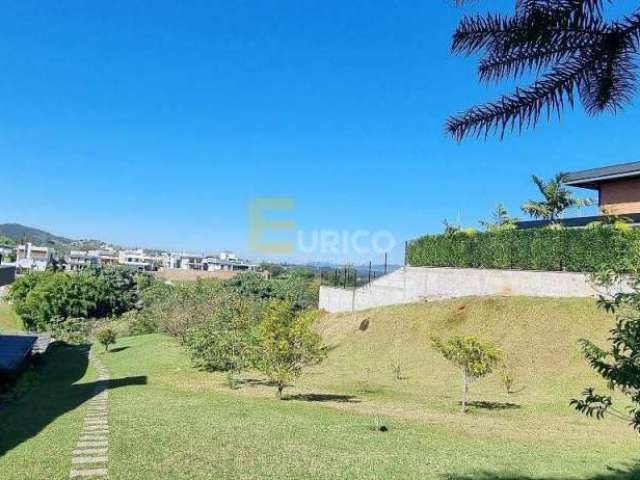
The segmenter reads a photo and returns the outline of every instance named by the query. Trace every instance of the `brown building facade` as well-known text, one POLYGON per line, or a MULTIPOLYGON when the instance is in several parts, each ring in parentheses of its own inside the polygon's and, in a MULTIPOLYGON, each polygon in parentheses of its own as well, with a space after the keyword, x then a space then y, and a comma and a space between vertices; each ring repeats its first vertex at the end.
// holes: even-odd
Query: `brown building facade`
POLYGON ((635 162, 569 173, 565 183, 570 186, 590 189, 598 192, 598 203, 602 213, 619 215, 640 214, 640 162, 635 162))

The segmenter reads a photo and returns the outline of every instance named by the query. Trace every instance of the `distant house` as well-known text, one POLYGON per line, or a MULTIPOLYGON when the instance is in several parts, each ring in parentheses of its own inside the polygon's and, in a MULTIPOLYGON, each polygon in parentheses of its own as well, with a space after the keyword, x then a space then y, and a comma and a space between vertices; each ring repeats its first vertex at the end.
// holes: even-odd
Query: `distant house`
MULTIPOLYGON (((632 226, 640 226, 640 162, 628 163, 578 171, 568 173, 565 180, 566 185, 574 187, 592 190, 597 192, 600 215, 579 217, 563 218, 557 221, 569 228, 581 228, 601 219, 603 215, 619 215, 630 219, 632 226)), ((547 225, 549 221, 544 220, 518 221, 518 228, 535 228, 547 225)))
POLYGON ((47 247, 36 246, 30 243, 16 246, 16 268, 20 271, 44 271, 54 258, 55 253, 54 249, 47 247))
POLYGON ((156 261, 155 257, 152 257, 145 254, 143 249, 138 249, 136 250, 125 250, 118 252, 118 263, 140 271, 151 271, 155 269, 156 265, 156 261))
POLYGON ((68 255, 65 256, 65 270, 72 271, 76 271, 89 266, 96 266, 100 264, 100 259, 97 252, 75 250, 71 250, 68 255))
POLYGON ((628 163, 568 173, 565 183, 570 186, 598 191, 598 204, 602 213, 621 215, 627 215, 640 214, 640 162, 628 163))

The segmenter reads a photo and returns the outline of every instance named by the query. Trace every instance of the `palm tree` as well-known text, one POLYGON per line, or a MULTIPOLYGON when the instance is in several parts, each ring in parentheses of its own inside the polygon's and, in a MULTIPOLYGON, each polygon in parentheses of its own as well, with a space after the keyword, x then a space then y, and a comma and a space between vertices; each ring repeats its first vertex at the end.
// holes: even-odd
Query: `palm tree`
MULTIPOLYGON (((604 0, 516 0, 514 15, 490 14, 464 17, 454 33, 451 51, 456 54, 483 54, 479 64, 480 82, 487 83, 534 74, 536 80, 528 87, 517 87, 514 92, 484 105, 476 106, 449 118, 446 124, 446 132, 458 141, 470 135, 477 137, 495 132, 502 138, 505 132, 535 126, 543 114, 560 116, 566 105, 573 106, 576 93, 588 114, 595 115, 606 110, 615 113, 630 102, 638 83, 636 56, 640 48, 640 9, 637 3, 633 12, 622 18, 611 20, 603 15, 604 0)), ((465 0, 455 0, 459 5, 465 0)))
POLYGON ((566 173, 557 173, 550 181, 546 182, 536 175, 532 175, 532 179, 542 195, 544 200, 538 201, 531 200, 524 203, 521 208, 523 212, 537 219, 544 219, 553 222, 566 210, 573 207, 582 207, 591 205, 592 200, 588 198, 576 198, 571 191, 564 187, 564 181, 566 177, 566 173))

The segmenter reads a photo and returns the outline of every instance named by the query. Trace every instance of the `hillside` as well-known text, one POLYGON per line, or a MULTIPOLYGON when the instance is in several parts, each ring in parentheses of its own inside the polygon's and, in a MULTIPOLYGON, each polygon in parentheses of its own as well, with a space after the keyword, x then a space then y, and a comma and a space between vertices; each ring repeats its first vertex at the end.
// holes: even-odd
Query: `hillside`
POLYGON ((54 235, 43 230, 14 223, 8 223, 4 224, 0 224, 0 234, 10 238, 17 242, 23 241, 25 239, 39 245, 55 244, 66 245, 71 244, 72 240, 64 237, 54 235))
MULTIPOLYGON (((97 348, 94 353, 108 368, 113 379, 109 392, 109 477, 123 479, 227 478, 246 479, 266 478, 472 480, 630 480, 640 475, 637 459, 637 437, 623 421, 585 419, 570 409, 567 401, 587 384, 600 382, 586 367, 574 345, 581 335, 603 340, 612 319, 597 310, 593 301, 580 299, 471 298, 462 300, 390 307, 351 315, 326 315, 318 325, 331 347, 327 360, 285 391, 286 401, 275 400, 274 388, 253 372, 246 373, 237 390, 229 389, 224 373, 213 374, 192 368, 188 354, 171 338, 157 334, 119 339, 110 353, 97 348), (427 346, 429 334, 475 333, 502 343, 517 374, 516 394, 506 395, 495 377, 474 383, 471 394, 477 405, 466 415, 457 414, 460 375, 427 346), (402 379, 397 381, 391 371, 392 357, 400 351, 402 379), (390 429, 382 434, 373 428, 382 423, 390 429), (365 332, 358 328, 363 319, 370 320, 365 332)), ((55 348, 37 385, 18 402, 0 410, 0 423, 7 434, 0 437, 0 470, 8 480, 30 478, 68 479, 70 453, 83 424, 84 406, 93 393, 94 370, 87 367, 87 356, 82 347, 55 348)))
POLYGON ((15 223, 7 223, 5 224, 0 224, 0 238, 5 237, 16 243, 27 241, 40 246, 52 246, 58 250, 62 251, 74 248, 90 250, 91 249, 100 249, 110 245, 100 240, 90 239, 72 239, 52 234, 44 230, 15 223))

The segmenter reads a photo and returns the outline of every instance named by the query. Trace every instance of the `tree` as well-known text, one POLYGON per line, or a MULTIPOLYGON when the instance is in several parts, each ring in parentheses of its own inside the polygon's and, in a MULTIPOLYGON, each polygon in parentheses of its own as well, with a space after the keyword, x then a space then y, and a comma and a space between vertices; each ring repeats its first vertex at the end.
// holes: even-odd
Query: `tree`
POLYGON ((110 345, 115 344, 116 340, 116 333, 111 327, 105 326, 100 329, 97 333, 96 337, 99 343, 105 347, 105 351, 108 351, 110 345))
POLYGON ((235 384, 235 377, 242 371, 250 366, 255 354, 255 342, 253 331, 259 319, 259 312, 258 305, 248 297, 232 291, 225 293, 209 315, 207 319, 193 326, 188 333, 187 345, 195 365, 209 371, 227 371, 229 386, 233 388, 235 384))
POLYGON ((557 220, 562 213, 566 210, 573 207, 582 207, 591 205, 591 199, 574 197, 573 193, 564 186, 564 183, 567 173, 558 173, 552 179, 547 182, 535 175, 532 176, 533 181, 544 198, 541 201, 529 200, 522 205, 522 211, 534 218, 539 218, 552 221, 557 220))
POLYGON ((510 216, 504 204, 498 203, 492 215, 492 219, 489 221, 484 220, 480 221, 481 225, 489 231, 492 232, 507 230, 516 228, 517 219, 510 216))
POLYGON ((593 387, 585 388, 581 399, 575 399, 570 402, 576 409, 588 416, 602 419, 608 414, 628 421, 634 430, 640 432, 640 364, 638 360, 640 356, 640 243, 635 247, 635 254, 624 260, 618 265, 610 265, 594 276, 595 283, 608 289, 625 283, 629 288, 624 291, 599 297, 599 305, 606 310, 616 314, 616 324, 610 332, 610 345, 605 349, 586 339, 580 340, 579 344, 587 361, 593 369, 605 379, 610 390, 617 390, 627 397, 632 405, 626 412, 616 409, 611 395, 598 393, 593 387))
MULTIPOLYGON (((573 106, 576 93, 589 116, 605 111, 616 112, 630 103, 638 82, 636 58, 640 47, 640 10, 637 4, 629 15, 618 19, 611 19, 603 14, 603 0, 516 0, 514 15, 490 14, 463 17, 453 36, 452 49, 454 54, 482 54, 478 69, 480 82, 487 83, 533 75, 536 79, 530 86, 516 88, 514 92, 489 103, 471 108, 447 119, 446 132, 458 141, 470 135, 477 137, 495 132, 501 137, 507 132, 535 126, 543 113, 561 115, 566 105, 573 106)), ((457 0, 458 5, 465 0, 457 0)))
POLYGON ((258 327, 259 345, 259 353, 256 359, 256 367, 266 375, 277 387, 277 398, 282 399, 282 391, 302 374, 303 368, 321 362, 326 354, 326 350, 322 343, 320 335, 313 330, 312 326, 319 313, 315 310, 298 311, 289 301, 276 299, 269 302, 264 318, 258 327))
POLYGON ((465 337, 459 336, 455 336, 445 341, 437 337, 432 338, 432 346, 462 371, 463 379, 463 387, 461 401, 461 412, 466 413, 467 397, 470 384, 472 381, 483 377, 491 373, 500 362, 502 358, 502 352, 493 342, 482 341, 475 337, 469 336, 465 337))

